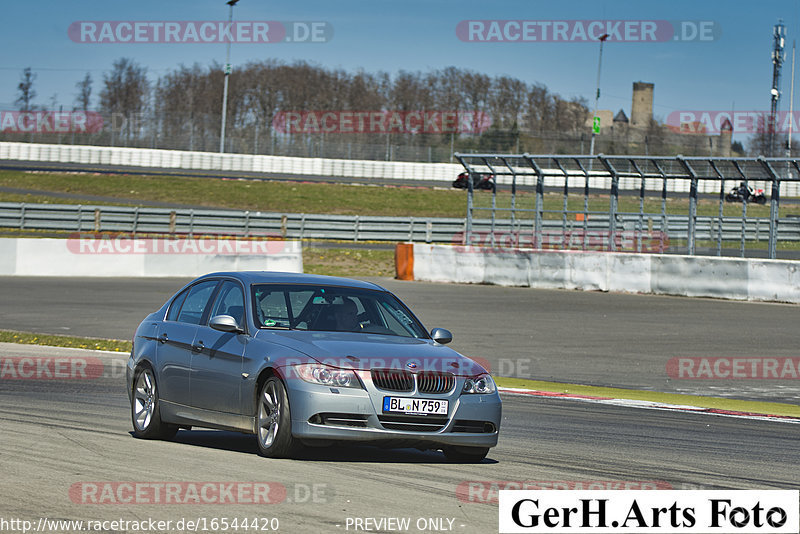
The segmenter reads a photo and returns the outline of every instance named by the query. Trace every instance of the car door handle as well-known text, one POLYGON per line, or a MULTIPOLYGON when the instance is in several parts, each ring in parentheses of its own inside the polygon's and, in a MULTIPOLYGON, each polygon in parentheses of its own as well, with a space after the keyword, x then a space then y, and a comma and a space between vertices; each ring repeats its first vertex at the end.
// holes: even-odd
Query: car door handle
POLYGON ((204 343, 201 341, 198 342, 198 343, 192 346, 192 350, 195 352, 202 352, 204 348, 204 343))
POLYGON ((167 342, 169 338, 168 339, 168 335, 165 331, 165 333, 163 333, 159 336, 158 341, 163 344, 167 342))

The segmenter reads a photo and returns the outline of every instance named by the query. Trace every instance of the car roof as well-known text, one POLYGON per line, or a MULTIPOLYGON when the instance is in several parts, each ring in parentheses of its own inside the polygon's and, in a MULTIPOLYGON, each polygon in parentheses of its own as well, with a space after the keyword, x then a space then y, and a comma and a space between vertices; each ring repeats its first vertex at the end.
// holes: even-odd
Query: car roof
POLYGON ((323 285, 368 289, 386 291, 386 289, 374 283, 346 278, 329 276, 298 273, 266 271, 236 271, 234 272, 220 272, 210 273, 199 278, 197 280, 222 276, 236 278, 248 285, 253 284, 269 283, 284 284, 300 284, 323 285))

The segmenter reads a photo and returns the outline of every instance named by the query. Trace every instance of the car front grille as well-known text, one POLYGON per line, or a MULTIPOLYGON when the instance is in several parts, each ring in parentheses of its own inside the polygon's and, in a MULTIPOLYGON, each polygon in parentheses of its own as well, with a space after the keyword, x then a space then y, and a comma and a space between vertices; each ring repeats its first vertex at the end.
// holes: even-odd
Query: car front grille
POLYGON ((384 369, 373 369, 371 372, 372 381, 377 388, 388 391, 409 392, 413 390, 413 376, 410 372, 402 370, 384 369))
POLYGON ((372 380, 375 386, 379 389, 390 391, 403 392, 411 392, 414 388, 414 381, 416 376, 418 393, 429 394, 442 394, 451 391, 455 385, 455 376, 451 373, 446 373, 427 371, 422 372, 415 375, 409 372, 404 370, 382 369, 373 369, 371 373, 372 380))
POLYGON ((397 430, 409 432, 435 432, 440 430, 445 427, 448 421, 447 418, 424 416, 398 416, 382 415, 377 417, 383 427, 390 430, 397 430))
POLYGON ((449 392, 455 386, 455 376, 451 373, 427 372, 422 372, 417 375, 417 380, 418 392, 426 394, 439 394, 449 392))

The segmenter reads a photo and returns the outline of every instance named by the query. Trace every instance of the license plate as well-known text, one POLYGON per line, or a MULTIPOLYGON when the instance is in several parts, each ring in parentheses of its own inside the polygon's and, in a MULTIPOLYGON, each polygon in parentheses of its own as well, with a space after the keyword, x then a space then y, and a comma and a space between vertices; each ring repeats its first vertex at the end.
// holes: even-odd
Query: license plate
POLYGON ((442 400, 393 397, 386 396, 383 400, 383 412, 386 413, 446 415, 448 414, 448 400, 442 400))

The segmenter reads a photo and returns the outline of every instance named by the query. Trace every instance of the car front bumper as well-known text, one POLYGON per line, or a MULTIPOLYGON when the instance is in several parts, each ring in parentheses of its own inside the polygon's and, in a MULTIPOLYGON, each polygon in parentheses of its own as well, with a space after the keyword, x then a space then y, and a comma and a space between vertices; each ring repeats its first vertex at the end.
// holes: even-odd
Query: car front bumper
POLYGON ((428 448, 447 446, 491 447, 497 445, 502 411, 499 394, 460 394, 463 381, 459 380, 453 393, 446 395, 432 395, 401 393, 378 390, 368 385, 367 389, 345 388, 333 388, 309 383, 296 379, 287 384, 292 424, 292 434, 301 439, 316 440, 376 442, 395 446, 404 444, 428 448), (382 413, 383 396, 391 396, 449 400, 448 416, 400 416, 382 413), (420 428, 436 427, 435 430, 411 430, 407 429, 416 425, 420 428), (483 425, 476 433, 474 427, 483 425), (387 428, 388 425, 402 429, 387 428))

